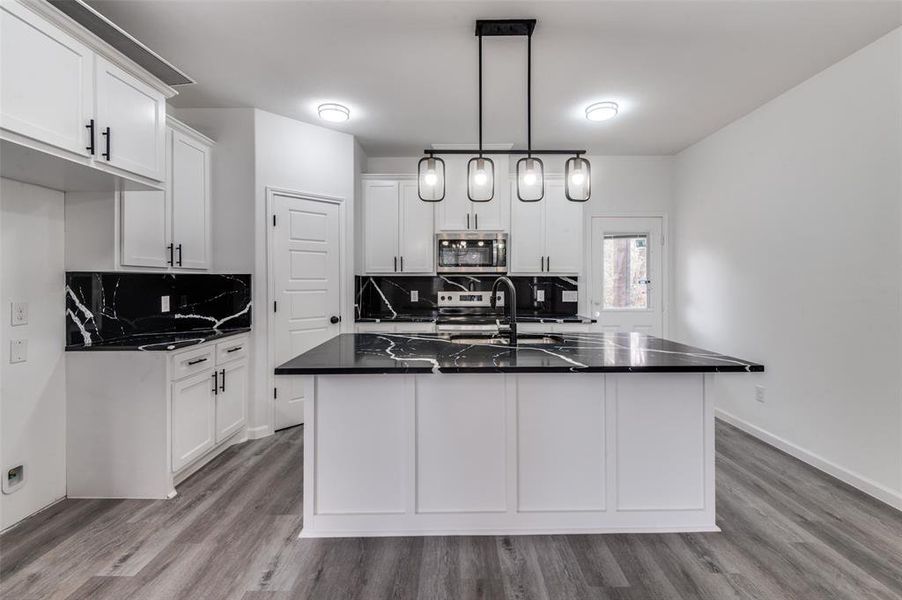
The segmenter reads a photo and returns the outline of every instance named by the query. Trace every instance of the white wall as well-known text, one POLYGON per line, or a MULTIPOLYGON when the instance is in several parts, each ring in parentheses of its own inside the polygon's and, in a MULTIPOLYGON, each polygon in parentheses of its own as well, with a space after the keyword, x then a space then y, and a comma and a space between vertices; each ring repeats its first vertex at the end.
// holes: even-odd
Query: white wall
MULTIPOLYGON (((255 401, 250 413, 252 434, 261 435, 272 428, 272 400, 273 372, 267 361, 270 341, 266 327, 268 311, 272 307, 265 276, 267 265, 267 235, 269 224, 266 213, 267 186, 345 199, 348 233, 345 246, 346 259, 353 265, 354 253, 355 140, 351 135, 305 123, 263 111, 255 110, 255 183, 254 198, 255 250, 254 329, 255 344, 253 394, 255 401)), ((351 327, 353 319, 353 282, 347 280, 342 291, 345 298, 346 314, 342 315, 344 327, 351 327)))
POLYGON ((902 310, 899 299, 902 288, 902 82, 902 30, 896 30, 678 155, 675 168, 675 225, 676 337, 699 346, 763 362, 768 371, 760 376, 720 376, 717 387, 719 409, 761 436, 877 496, 902 508, 902 310), (755 384, 766 386, 766 403, 755 401, 755 384))
POLYGON ((0 178, 0 322, 0 438, 0 472, 5 476, 7 469, 19 464, 25 464, 25 482, 20 490, 10 495, 0 495, 0 531, 64 496, 66 491, 65 451, 66 443, 65 363, 64 358, 64 197, 61 192, 0 178), (27 339, 27 363, 9 364, 10 339, 27 339), (10 327, 10 302, 28 302, 28 324, 10 327))

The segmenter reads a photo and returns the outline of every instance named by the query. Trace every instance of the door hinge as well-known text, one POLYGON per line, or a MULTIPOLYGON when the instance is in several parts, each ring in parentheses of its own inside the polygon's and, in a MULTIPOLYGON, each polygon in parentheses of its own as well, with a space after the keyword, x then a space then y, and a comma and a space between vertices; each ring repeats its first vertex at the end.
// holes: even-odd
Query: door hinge
POLYGON ((273 396, 274 399, 277 399, 277 389, 278 388, 274 387, 273 396))
POLYGON ((273 227, 277 226, 276 225, 276 222, 277 218, 275 214, 274 214, 272 218, 273 220, 273 227))
POLYGON ((274 301, 273 304, 273 308, 274 312, 277 312, 277 301, 274 301))

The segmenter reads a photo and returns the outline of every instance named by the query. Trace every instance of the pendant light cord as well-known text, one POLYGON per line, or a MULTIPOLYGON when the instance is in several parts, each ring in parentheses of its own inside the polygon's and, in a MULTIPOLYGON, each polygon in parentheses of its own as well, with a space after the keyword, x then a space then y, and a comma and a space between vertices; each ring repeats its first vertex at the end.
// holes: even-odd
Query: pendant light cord
POLYGON ((527 36, 527 87, 527 135, 528 139, 527 148, 528 151, 527 156, 531 159, 531 78, 531 34, 527 36))
POLYGON ((479 85, 478 83, 479 95, 478 109, 479 115, 479 124, 478 128, 479 134, 479 156, 482 157, 483 153, 483 87, 483 36, 479 35, 479 50, 478 54, 479 64, 479 85))

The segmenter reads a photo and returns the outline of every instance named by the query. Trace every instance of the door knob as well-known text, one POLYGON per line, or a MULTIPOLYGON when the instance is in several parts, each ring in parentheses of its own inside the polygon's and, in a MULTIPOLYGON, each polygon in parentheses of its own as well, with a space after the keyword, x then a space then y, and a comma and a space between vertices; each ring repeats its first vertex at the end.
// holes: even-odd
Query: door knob
POLYGON ((330 323, 335 324, 339 323, 341 319, 340 317, 336 316, 332 316, 330 319, 330 323))

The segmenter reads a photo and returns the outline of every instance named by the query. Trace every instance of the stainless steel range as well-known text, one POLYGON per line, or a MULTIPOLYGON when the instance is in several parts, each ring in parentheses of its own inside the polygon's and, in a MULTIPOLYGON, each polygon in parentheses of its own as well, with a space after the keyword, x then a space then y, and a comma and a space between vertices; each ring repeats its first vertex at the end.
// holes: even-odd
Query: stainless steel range
POLYGON ((438 296, 438 315, 436 321, 438 332, 471 332, 475 331, 494 332, 498 330, 500 321, 503 317, 503 310, 505 298, 504 291, 499 290, 495 310, 491 306, 491 291, 439 291, 438 296))

